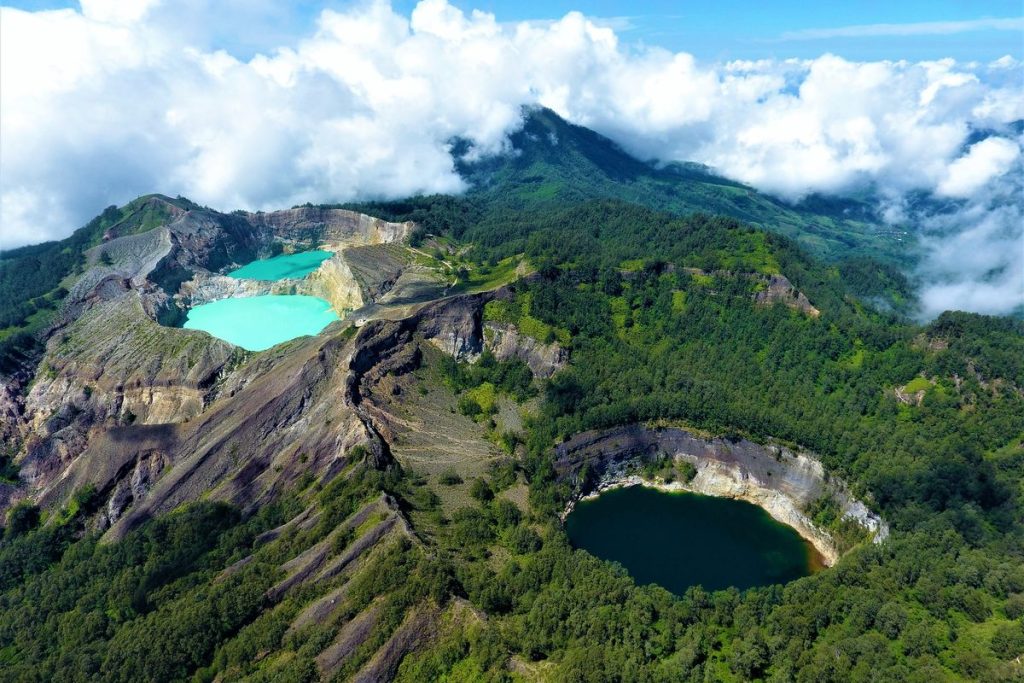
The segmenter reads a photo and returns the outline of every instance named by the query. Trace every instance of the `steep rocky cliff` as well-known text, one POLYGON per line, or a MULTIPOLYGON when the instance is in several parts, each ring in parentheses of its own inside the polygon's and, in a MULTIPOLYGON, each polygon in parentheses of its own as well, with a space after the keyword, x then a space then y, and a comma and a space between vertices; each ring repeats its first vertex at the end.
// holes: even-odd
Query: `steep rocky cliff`
MULTIPOLYGON (((86 269, 77 277, 54 325, 46 333, 46 351, 40 363, 23 378, 5 378, 0 389, 3 450, 15 455, 20 484, 0 483, 0 508, 25 498, 56 506, 80 486, 93 485, 109 500, 102 524, 115 523, 128 509, 141 516, 196 498, 230 478, 218 496, 248 505, 308 468, 323 474, 335 454, 372 438, 350 407, 325 397, 332 392, 343 394, 345 363, 335 355, 349 343, 337 333, 295 342, 264 354, 274 360, 251 363, 252 355, 202 332, 177 328, 189 306, 226 297, 278 293, 303 293, 324 297, 343 313, 372 301, 371 288, 357 281, 343 254, 348 247, 384 244, 407 238, 414 225, 395 224, 347 211, 303 208, 266 214, 223 214, 197 207, 187 210, 168 203, 164 224, 142 232, 112 230, 86 254, 86 269), (269 253, 272 244, 326 245, 339 251, 309 279, 263 282, 224 277, 220 271, 269 253), (188 455, 194 463, 186 476, 175 470, 188 455), (259 479, 266 467, 277 468, 272 482, 259 479), (303 461, 284 468, 280 461, 290 455, 303 461), (325 390, 324 405, 309 402, 325 390)), ((380 266, 382 280, 396 281, 401 273, 395 258, 374 260, 363 255, 359 261, 367 267, 380 266)))
POLYGON ((21 494, 48 506, 60 506, 77 489, 93 486, 105 502, 97 523, 115 539, 149 517, 198 499, 222 499, 251 510, 291 487, 302 476, 327 481, 349 462, 349 454, 359 445, 382 467, 391 460, 388 443, 391 415, 377 407, 374 391, 384 377, 404 374, 418 367, 420 342, 434 343, 464 357, 478 355, 483 343, 479 315, 487 295, 456 297, 430 304, 405 319, 371 321, 357 331, 348 323, 337 323, 316 337, 301 338, 257 355, 246 354, 201 332, 164 327, 146 315, 140 300, 145 296, 126 280, 112 278, 69 325, 51 340, 45 367, 26 400, 21 494))
POLYGON ((763 288, 755 294, 755 301, 760 304, 768 304, 781 303, 791 308, 796 309, 813 317, 819 317, 820 311, 814 307, 805 295, 794 287, 785 275, 775 274, 769 277, 767 283, 762 282, 763 288))
POLYGON ((408 238, 415 226, 412 222, 392 223, 363 214, 341 209, 328 209, 316 207, 300 207, 292 209, 270 212, 240 214, 261 234, 289 241, 305 243, 313 242, 343 244, 378 244, 400 242, 408 238))

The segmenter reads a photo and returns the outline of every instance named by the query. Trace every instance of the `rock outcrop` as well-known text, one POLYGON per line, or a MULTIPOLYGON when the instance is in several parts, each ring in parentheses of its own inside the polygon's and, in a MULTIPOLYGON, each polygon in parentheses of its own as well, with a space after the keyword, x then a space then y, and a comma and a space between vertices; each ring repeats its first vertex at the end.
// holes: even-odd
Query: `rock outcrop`
POLYGON ((812 456, 775 445, 762 445, 743 439, 706 438, 676 428, 656 429, 634 425, 606 431, 581 433, 556 448, 556 470, 561 478, 574 484, 579 498, 609 486, 641 482, 625 474, 625 466, 632 461, 656 459, 665 456, 689 462, 696 467, 696 475, 688 484, 676 483, 671 488, 748 501, 761 506, 775 519, 794 528, 818 550, 827 565, 833 564, 839 557, 839 551, 826 531, 817 527, 805 512, 809 506, 822 497, 829 497, 837 503, 844 518, 854 520, 880 541, 888 535, 888 526, 861 502, 854 498, 843 483, 826 475, 820 462, 812 456))
POLYGON ((175 298, 180 307, 185 309, 227 298, 236 298, 275 294, 298 294, 294 280, 265 281, 235 278, 222 275, 201 272, 196 274, 189 280, 182 283, 175 298))
POLYGON ((329 302, 334 310, 340 314, 361 308, 368 302, 364 292, 354 276, 342 252, 325 261, 296 288, 298 293, 304 293, 319 297, 329 302))
POLYGON ((755 303, 766 305, 781 303, 813 317, 820 316, 820 311, 814 307, 805 295, 796 289, 788 279, 783 274, 775 274, 770 276, 763 289, 755 294, 755 303))
POLYGON ((142 500, 153 484, 162 473, 167 463, 165 456, 157 450, 143 456, 132 464, 129 472, 117 478, 108 496, 106 504, 100 513, 96 524, 102 528, 108 527, 123 515, 124 511, 130 507, 135 500, 142 500))
MULTIPOLYGON (((910 406, 921 406, 927 393, 927 388, 920 388, 913 391, 908 390, 909 384, 901 387, 894 387, 893 394, 900 403, 910 406)), ((930 388, 931 383, 927 384, 930 388)))
POLYGON ((21 434, 24 428, 22 424, 24 408, 21 383, 18 379, 13 378, 9 379, 0 378, 0 444, 13 443, 21 434))
MULTIPOLYGON (((353 341, 338 334, 301 339, 275 351, 273 361, 237 370, 248 376, 243 382, 239 377, 225 382, 218 399, 196 418, 177 425, 169 425, 163 449, 171 465, 143 499, 137 502, 109 531, 116 538, 148 517, 201 497, 228 501, 251 511, 307 474, 326 481, 347 463, 354 446, 370 444, 376 438, 344 396, 349 377, 348 359, 353 351, 353 341)), ((117 444, 107 439, 98 439, 78 461, 65 479, 64 492, 96 475, 95 459, 134 461, 145 455, 145 447, 129 427, 117 444)))
POLYGON ((730 278, 740 278, 752 282, 755 289, 753 300, 760 305, 782 304, 812 317, 820 316, 820 311, 812 305, 809 299, 790 282, 786 276, 780 273, 769 275, 759 272, 738 272, 720 270, 709 272, 699 268, 685 267, 681 271, 699 278, 719 277, 730 278))
POLYGON ((483 305, 490 295, 468 295, 449 299, 426 306, 411 319, 420 335, 426 340, 447 354, 459 360, 473 361, 478 357, 483 348, 482 316, 483 305))
POLYGON ((484 345, 498 360, 519 359, 527 364, 535 376, 544 379, 549 378, 568 363, 568 352, 556 342, 546 344, 520 332, 514 325, 489 321, 484 324, 484 345))
POLYGON ((259 231, 283 240, 303 243, 362 244, 378 244, 400 242, 408 238, 415 226, 413 222, 393 223, 348 210, 313 207, 299 207, 287 210, 243 214, 246 220, 259 231))
POLYGON ((50 340, 36 380, 25 399, 22 440, 21 479, 38 494, 47 489, 84 450, 95 436, 120 425, 176 423, 195 417, 204 409, 207 397, 221 371, 239 355, 236 349, 197 331, 165 328, 144 314, 140 293, 124 282, 90 303, 76 320, 59 330, 50 340))

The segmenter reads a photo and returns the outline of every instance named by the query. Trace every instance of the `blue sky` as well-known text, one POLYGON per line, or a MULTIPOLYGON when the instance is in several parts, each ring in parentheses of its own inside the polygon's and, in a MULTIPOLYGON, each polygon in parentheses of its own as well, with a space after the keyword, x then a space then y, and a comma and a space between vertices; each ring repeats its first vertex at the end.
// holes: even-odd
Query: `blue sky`
MULTIPOLYGON (((499 21, 559 18, 573 9, 609 21, 624 42, 660 46, 676 51, 688 51, 703 61, 769 58, 813 58, 829 52, 854 60, 904 59, 913 61, 950 57, 963 61, 988 61, 1007 54, 1024 59, 1024 29, 996 27, 989 19, 1022 19, 1024 6, 1020 0, 990 0, 983 3, 960 0, 870 0, 844 3, 832 2, 729 0, 706 2, 655 0, 641 3, 618 0, 456 0, 452 3, 464 10, 479 9, 495 14, 499 21)), ((335 0, 299 0, 292 2, 232 2, 235 17, 244 5, 242 21, 231 21, 229 12, 208 37, 209 47, 224 48, 241 57, 287 42, 311 31, 322 7, 347 8, 357 3, 335 0)), ((16 0, 6 4, 27 9, 77 6, 64 0, 16 0)), ((407 15, 415 4, 413 0, 394 0, 393 8, 407 15)))
POLYGON ((943 35, 808 38, 786 35, 803 31, 883 24, 919 24, 929 22, 961 22, 996 17, 1000 18, 1021 17, 1024 13, 1020 0, 985 2, 926 0, 839 2, 817 2, 778 0, 768 3, 751 0, 720 0, 716 2, 686 2, 658 0, 640 3, 605 0, 599 2, 483 0, 477 3, 455 2, 464 9, 474 7, 495 13, 502 21, 560 15, 575 9, 593 16, 616 18, 622 38, 689 52, 704 60, 815 57, 829 51, 854 60, 955 58, 965 60, 989 60, 1008 54, 1019 57, 1024 49, 1024 32, 1017 30, 972 30, 943 35))

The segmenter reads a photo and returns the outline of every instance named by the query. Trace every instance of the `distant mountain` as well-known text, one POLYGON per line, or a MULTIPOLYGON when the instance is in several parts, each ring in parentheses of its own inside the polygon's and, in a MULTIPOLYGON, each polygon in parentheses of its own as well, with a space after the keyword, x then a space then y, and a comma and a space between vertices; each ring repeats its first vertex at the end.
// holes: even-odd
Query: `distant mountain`
MULTIPOLYGON (((518 208, 533 208, 546 204, 560 207, 597 198, 613 198, 675 213, 703 212, 725 214, 790 237, 815 254, 831 260, 864 255, 896 263, 908 261, 908 234, 881 223, 869 201, 813 196, 793 206, 742 184, 716 175, 699 164, 654 165, 631 156, 611 140, 591 130, 567 122, 547 108, 529 110, 522 128, 511 136, 511 152, 471 162, 457 161, 458 170, 472 186, 468 196, 518 208)), ((454 153, 458 159, 470 149, 462 140, 455 145, 454 153)))

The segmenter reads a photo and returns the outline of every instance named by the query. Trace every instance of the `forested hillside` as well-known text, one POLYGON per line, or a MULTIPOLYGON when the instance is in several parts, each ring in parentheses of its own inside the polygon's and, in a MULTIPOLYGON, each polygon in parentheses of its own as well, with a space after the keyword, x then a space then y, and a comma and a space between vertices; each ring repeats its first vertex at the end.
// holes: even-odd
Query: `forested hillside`
MULTIPOLYGON (((730 217, 765 231, 785 237, 809 254, 835 264, 842 273, 846 289, 880 306, 911 314, 917 301, 908 275, 916 259, 914 232, 901 226, 886 225, 877 215, 870 199, 842 199, 811 196, 796 204, 781 201, 694 165, 657 165, 632 157, 608 139, 588 129, 568 123, 548 109, 529 110, 522 129, 510 137, 510 151, 471 162, 458 161, 467 149, 465 143, 456 144, 452 152, 469 189, 463 197, 420 197, 398 202, 375 202, 341 205, 393 220, 415 220, 428 232, 445 232, 508 254, 523 250, 525 236, 538 227, 559 230, 558 216, 595 201, 612 200, 681 218, 695 213, 730 217)), ((600 224, 572 224, 573 235, 588 238, 604 229, 600 224)), ((601 218, 594 213, 586 219, 601 218)))

